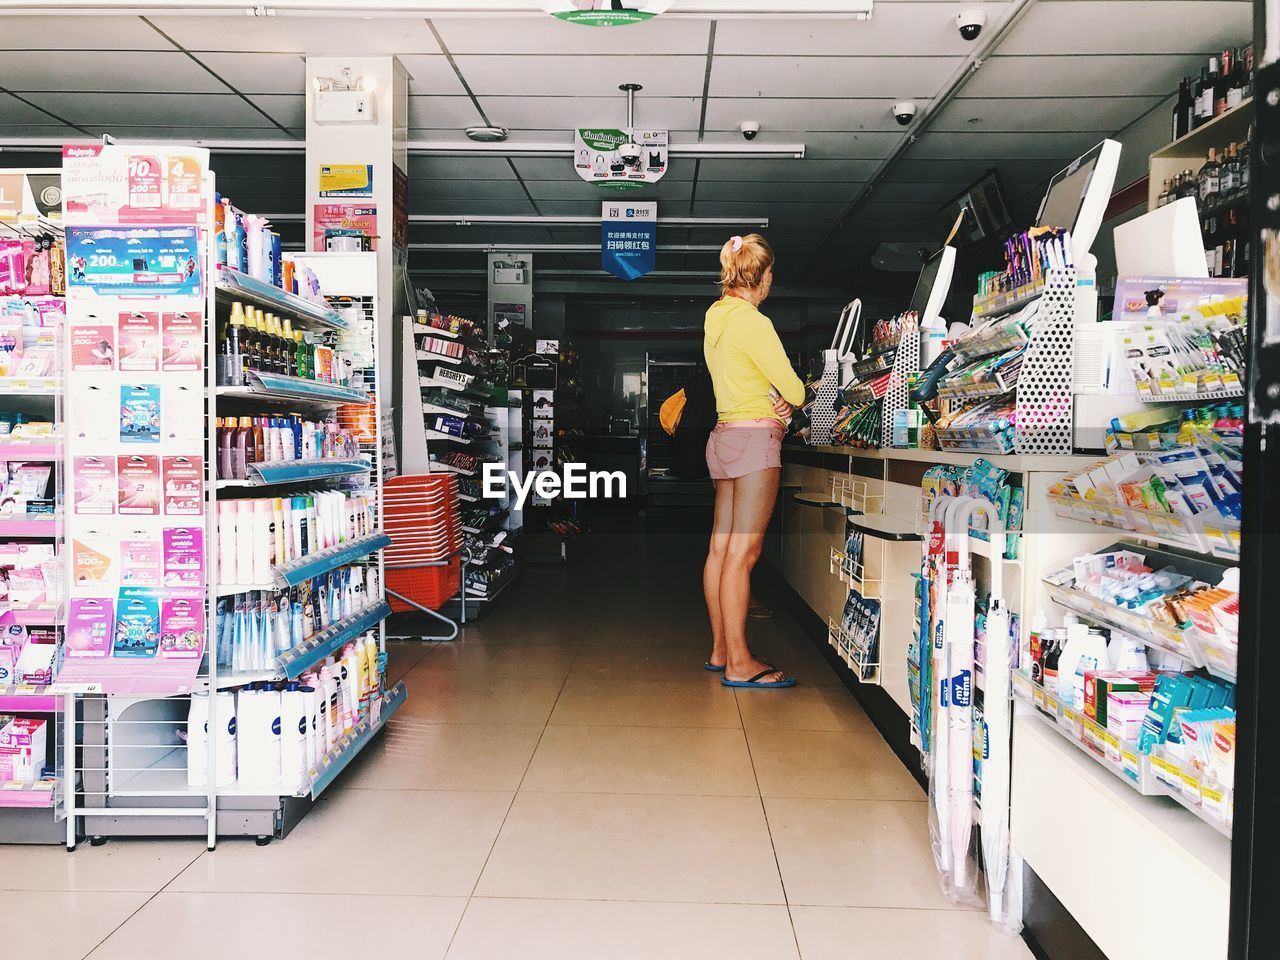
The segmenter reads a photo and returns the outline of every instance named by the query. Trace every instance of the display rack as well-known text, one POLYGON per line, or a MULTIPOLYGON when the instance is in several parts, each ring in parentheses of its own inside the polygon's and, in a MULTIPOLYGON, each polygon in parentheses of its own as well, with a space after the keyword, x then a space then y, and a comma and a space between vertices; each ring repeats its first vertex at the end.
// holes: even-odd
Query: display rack
MULTIPOLYGON (((55 689, 66 696, 65 713, 80 718, 67 737, 66 752, 75 751, 80 791, 70 806, 66 842, 74 848, 79 821, 89 837, 201 835, 212 849, 219 836, 283 837, 403 700, 403 687, 383 690, 381 670, 385 655, 382 547, 383 418, 377 413, 383 390, 378 367, 377 274, 374 254, 295 255, 291 265, 330 294, 329 304, 307 300, 217 262, 212 231, 213 217, 213 180, 206 151, 188 147, 159 150, 169 183, 159 210, 96 209, 116 166, 136 169, 141 160, 128 145, 110 145, 77 155, 77 183, 88 199, 66 197, 84 229, 147 229, 193 236, 186 285, 175 299, 142 287, 123 287, 130 300, 146 300, 157 314, 175 310, 203 337, 204 350, 191 351, 188 330, 150 368, 111 363, 85 375, 68 402, 68 461, 94 454, 146 452, 203 466, 184 487, 165 475, 164 506, 141 520, 113 517, 165 541, 164 577, 157 604, 187 604, 190 626, 176 637, 198 643, 182 664, 161 663, 167 632, 154 662, 126 659, 119 640, 105 659, 65 665, 55 689), (269 565, 270 583, 222 584, 223 501, 281 504, 274 491, 295 496, 300 483, 310 492, 352 491, 371 506, 368 521, 336 511, 329 519, 331 536, 348 540, 328 550, 269 565), (264 408, 304 412, 312 419, 334 418, 354 434, 360 455, 332 460, 270 460, 249 465, 245 481, 217 482, 214 467, 220 459, 214 418, 262 416, 264 408), (370 692, 327 753, 323 744, 305 775, 307 726, 265 714, 308 688, 277 689, 356 641, 379 663, 369 669, 370 692), (267 597, 300 597, 318 578, 359 564, 362 602, 329 603, 324 627, 249 673, 219 663, 230 650, 251 641, 222 631, 267 614, 267 597), (326 382, 284 375, 283 337, 278 336, 277 370, 246 369, 243 386, 221 386, 232 304, 251 305, 290 323, 311 343, 350 363, 326 382), (124 390, 137 381, 154 384, 147 394, 159 408, 157 435, 126 433, 123 413, 118 438, 102 427, 99 390, 124 390), (275 774, 249 775, 250 753, 271 755, 273 729, 279 753, 275 774), (243 621, 220 599, 233 594, 258 597, 259 607, 243 621), (182 494, 182 530, 173 531, 169 498, 182 494), (187 537, 186 553, 178 553, 177 533, 187 537), (197 727, 198 697, 206 720, 197 727), (372 534, 350 538, 371 524, 372 534)), ((114 321, 117 305, 97 290, 75 291, 74 323, 114 321)), ((75 535, 88 543, 107 523, 82 508, 79 491, 70 521, 75 535)), ((82 613, 112 582, 75 581, 73 597, 82 613)), ((128 591, 121 586, 121 617, 128 591)))
MULTIPOLYGON (((51 668, 56 671, 65 639, 65 609, 62 580, 45 579, 43 596, 14 601, 10 596, 0 606, 0 621, 8 625, 10 641, 16 628, 23 628, 19 643, 5 647, 0 665, 0 712, 44 724, 45 754, 33 759, 33 781, 6 781, 0 788, 0 843, 59 843, 64 834, 66 776, 63 731, 62 699, 53 693, 47 677, 33 677, 27 683, 19 673, 21 651, 36 639, 53 641, 51 668), (27 634, 29 627, 41 631, 42 637, 27 634)), ((52 260, 46 266, 48 289, 0 294, 0 312, 13 324, 19 323, 25 351, 49 351, 57 372, 49 376, 21 375, 0 376, 0 400, 5 408, 10 434, 0 439, 0 469, 8 471, 23 463, 51 467, 44 494, 48 507, 60 511, 64 498, 62 384, 61 344, 65 333, 65 297, 52 272, 52 260), (17 427, 10 413, 52 425, 52 435, 33 435, 27 427, 17 427)), ((57 194, 62 172, 57 169, 19 169, 8 171, 20 184, 15 219, 0 221, 0 239, 52 236, 57 239, 65 278, 61 208, 50 209, 45 201, 49 189, 57 194)), ((16 549, 12 541, 43 541, 35 546, 52 550, 54 558, 45 566, 51 573, 66 549, 61 513, 45 515, 23 512, 0 518, 0 547, 16 549)), ((6 565, 23 563, 15 552, 6 565)))
POLYGON ((987 425, 953 428, 937 427, 937 435, 944 450, 960 450, 986 454, 1065 455, 1072 453, 1073 399, 1072 391, 1074 330, 1077 310, 1077 275, 1075 269, 1048 270, 1044 285, 978 304, 975 300, 974 319, 985 321, 1020 310, 1038 298, 1040 305, 1030 331, 1030 339, 1016 386, 1013 390, 1015 418, 1012 451, 987 425))

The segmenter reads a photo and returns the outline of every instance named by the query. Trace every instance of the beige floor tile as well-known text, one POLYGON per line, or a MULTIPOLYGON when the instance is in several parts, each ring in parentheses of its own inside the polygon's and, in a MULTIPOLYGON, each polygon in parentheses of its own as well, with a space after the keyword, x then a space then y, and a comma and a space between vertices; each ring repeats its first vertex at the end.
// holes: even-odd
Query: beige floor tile
POLYGON ((809 683, 810 673, 787 671, 800 674, 801 683, 781 696, 761 696, 759 691, 741 690, 735 692, 744 725, 747 729, 838 731, 879 735, 870 720, 848 691, 843 688, 809 683))
POLYGON ((476 898, 471 901, 449 953, 449 960, 491 960, 518 955, 521 960, 699 960, 717 957, 732 957, 736 960, 786 960, 797 957, 794 936, 785 906, 758 905, 673 903, 633 903, 588 901, 510 900, 476 898))
POLYGON ((737 903, 783 903, 778 873, 759 800, 753 798, 521 793, 512 808, 476 890, 478 896, 737 903))
POLYGON ((1033 955, 1019 937, 1001 933, 992 927, 983 912, 939 910, 901 910, 792 906, 791 913, 802 956, 806 960, 879 960, 884 957, 899 960, 929 960, 945 956, 975 960, 1031 960, 1033 955))
POLYGON ((393 640, 387 643, 388 661, 387 675, 393 682, 402 678, 428 654, 435 645, 433 642, 393 640))
POLYGON ((399 714, 391 722, 385 734, 365 750, 341 783, 352 789, 414 789, 427 790, 516 791, 544 728, 541 724, 524 725, 441 724, 399 714))
POLYGON ((367 857, 368 869, 357 870, 363 892, 373 895, 464 896, 471 892, 511 802, 511 793, 346 790, 328 794, 288 837, 263 849, 248 841, 222 841, 214 851, 201 857, 168 888, 176 892, 342 893, 352 888, 352 864, 341 852, 349 842, 352 849, 367 857))
POLYGON ((550 725, 543 736, 523 784, 522 790, 591 793, 683 794, 709 796, 759 796, 744 734, 738 729, 645 727, 585 725, 564 726, 550 725))
MULTIPOLYGON (((9 891, 0 893, 0 916, 5 918, 2 953, 6 958, 38 957, 62 960, 84 957, 143 905, 152 894, 143 892, 81 892, 77 893, 34 891, 29 892, 9 891)), ((66 857, 66 853, 55 848, 50 853, 66 857)))
POLYGON ((589 680, 573 680, 566 683, 550 720, 550 724, 602 724, 634 726, 715 727, 741 728, 741 722, 733 693, 716 682, 708 685, 683 680, 627 683, 602 683, 589 680))
POLYGON ((479 676, 502 679, 527 679, 532 678, 562 680, 567 676, 577 654, 577 645, 537 645, 521 648, 505 645, 464 642, 438 645, 416 665, 416 673, 434 676, 479 676))
POLYGON ((609 684, 642 681, 682 681, 701 687, 719 687, 720 675, 707 672, 703 667, 709 652, 709 643, 705 648, 673 650, 648 644, 627 644, 614 645, 583 645, 569 674, 570 683, 591 682, 609 684))
POLYGON ((138 891, 154 893, 183 871, 205 851, 205 842, 190 840, 153 841, 118 839, 96 847, 86 842, 79 844, 73 853, 68 854, 63 846, 0 846, 0 890, 87 892, 92 891, 138 891))
POLYGON ((926 795, 879 735, 799 730, 757 730, 747 731, 751 754, 762 795, 768 797, 883 800, 926 800, 926 795))
POLYGON ((927 823, 927 802, 783 799, 765 799, 771 834, 791 905, 850 906, 945 909, 950 906, 941 893, 930 845, 927 823))
POLYGON ((178 954, 186 960, 223 960, 228 957, 323 958, 342 960, 368 955, 413 957, 417 960, 442 960, 465 906, 465 898, 391 896, 359 897, 256 893, 193 894, 164 892, 155 898, 90 956, 92 960, 167 960, 178 954))
POLYGON ((542 724, 546 722, 560 693, 562 681, 546 679, 492 679, 480 676, 434 676, 416 669, 405 680, 409 696, 400 713, 405 716, 436 723, 521 724, 542 724))

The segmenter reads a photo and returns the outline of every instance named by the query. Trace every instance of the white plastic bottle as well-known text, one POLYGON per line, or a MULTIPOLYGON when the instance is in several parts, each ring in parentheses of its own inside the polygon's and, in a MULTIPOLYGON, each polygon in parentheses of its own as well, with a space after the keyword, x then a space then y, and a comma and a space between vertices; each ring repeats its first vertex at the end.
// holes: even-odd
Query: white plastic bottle
POLYGON ((1058 679, 1058 696, 1063 705, 1079 712, 1084 710, 1084 673, 1091 671, 1110 668, 1105 638, 1099 633, 1088 629, 1084 624, 1077 622, 1067 625, 1067 641, 1059 658, 1058 679))
POLYGON ((300 683, 292 681, 281 694, 281 746, 280 750, 282 787, 290 794, 303 781, 309 768, 307 761, 307 742, 309 738, 309 719, 307 713, 308 703, 300 683))

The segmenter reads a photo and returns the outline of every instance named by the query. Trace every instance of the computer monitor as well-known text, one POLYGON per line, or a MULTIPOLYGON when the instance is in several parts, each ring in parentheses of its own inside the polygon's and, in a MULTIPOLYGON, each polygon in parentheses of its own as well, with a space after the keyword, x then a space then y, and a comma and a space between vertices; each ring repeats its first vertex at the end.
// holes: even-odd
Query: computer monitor
POLYGON ((1154 276, 1184 278, 1208 278, 1196 199, 1184 197, 1114 228, 1114 239, 1117 273, 1121 276, 1154 276))
POLYGON ((1075 264, 1080 265, 1088 254, 1100 228, 1114 185, 1121 149, 1121 144, 1113 140, 1105 140, 1074 161, 1051 179, 1035 221, 1036 226, 1066 229, 1072 234, 1071 253, 1075 264))
POLYGON ((953 276, 956 254, 956 249, 951 246, 945 246, 926 261, 922 269, 912 296, 909 309, 919 315, 921 325, 925 326, 939 316, 947 297, 953 276))

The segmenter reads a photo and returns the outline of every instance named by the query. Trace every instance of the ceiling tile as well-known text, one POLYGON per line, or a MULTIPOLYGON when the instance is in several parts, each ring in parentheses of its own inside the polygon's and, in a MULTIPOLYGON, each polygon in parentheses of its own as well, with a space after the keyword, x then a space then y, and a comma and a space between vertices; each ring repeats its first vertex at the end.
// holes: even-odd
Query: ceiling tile
POLYGON ((454 57, 460 71, 476 96, 510 95, 515 88, 530 96, 615 95, 619 83, 639 83, 645 87, 641 97, 692 97, 701 95, 704 83, 706 56, 483 56, 467 55, 454 57))
POLYGON ((774 221, 774 225, 779 226, 790 220, 836 220, 844 211, 848 204, 841 202, 800 202, 790 203, 763 201, 703 201, 700 196, 694 203, 693 216, 765 216, 774 221))
POLYGON ((787 181, 743 180, 739 182, 701 180, 698 185, 697 196, 698 201, 753 201, 757 200, 802 201, 851 201, 864 184, 856 182, 805 181, 787 181))
MULTIPOLYGON (((20 99, 6 93, 0 95, 0 125, 6 126, 19 124, 36 125, 57 124, 56 120, 20 99)), ((13 134, 4 134, 11 137, 13 134)))
MULTIPOLYGON (((770 131, 761 132, 752 144, 763 146, 802 143, 805 148, 805 159, 870 159, 879 160, 886 156, 902 138, 902 133, 876 132, 841 133, 820 133, 797 131, 770 131)), ((705 135, 704 142, 742 144, 743 139, 739 131, 729 132, 710 132, 705 135)))
MULTIPOLYGON (((707 131, 737 131, 742 120, 753 120, 762 124, 764 132, 785 131, 819 132, 824 131, 843 132, 868 130, 889 132, 902 130, 891 115, 892 98, 842 99, 810 99, 806 97, 714 97, 708 100, 707 131)), ((922 110, 930 101, 922 97, 917 103, 922 110)))
POLYGON ((506 159, 498 157, 440 157, 410 156, 408 163, 408 172, 411 183, 415 178, 465 179, 485 179, 504 180, 515 179, 510 163, 506 159))
POLYGON ((99 17, 47 16, 5 16, 0 34, 0 50, 93 50, 108 49, 131 50, 172 50, 172 45, 139 17, 109 16, 99 17))
POLYGON ((408 108, 409 128, 450 129, 456 132, 453 139, 459 138, 463 129, 470 126, 483 124, 483 119, 470 98, 465 96, 410 96, 408 108))
MULTIPOLYGON (((410 242, 437 243, 481 243, 490 242, 500 235, 500 242, 514 244, 545 243, 553 241, 552 231, 545 228, 533 226, 475 226, 465 227, 438 225, 423 225, 410 223, 410 242)), ((598 228, 593 235, 597 241, 599 234, 598 228)))
MULTIPOLYGON (((558 243, 591 243, 599 241, 601 233, 599 227, 577 227, 573 228, 559 227, 550 230, 551 240, 558 243)), ((660 242, 668 235, 665 231, 660 237, 660 242)))
POLYGON ((912 159, 985 159, 996 165, 1003 159, 1056 159, 1068 162, 1105 138, 1103 134, 1090 132, 1052 133, 1019 133, 949 132, 927 132, 910 148, 906 156, 912 159))
POLYGON ((548 18, 520 19, 518 28, 498 30, 492 18, 459 19, 439 18, 433 21, 451 54, 502 54, 609 55, 706 54, 710 25, 707 20, 662 18, 628 26, 625 30, 585 29, 548 18))
MULTIPOLYGON (((521 176, 527 180, 563 180, 577 178, 570 156, 559 158, 516 158, 514 162, 521 176)), ((663 180, 692 180, 694 172, 694 161, 687 158, 675 158, 670 161, 668 171, 663 180)), ((704 168, 708 161, 703 161, 704 168)))
POLYGON ((513 200, 527 201, 527 195, 517 181, 420 179, 409 181, 409 196, 411 200, 470 200, 474 199, 513 200))
POLYGON ((853 220, 879 221, 886 220, 906 220, 927 221, 936 219, 941 223, 941 218, 938 213, 941 204, 928 202, 881 202, 872 200, 859 206, 854 215, 853 220))
POLYGON ((1007 181, 1034 181, 1057 172, 1063 164, 1051 160, 1003 160, 993 164, 988 158, 939 160, 935 159, 916 159, 908 157, 898 162, 891 171, 889 178, 896 181, 946 181, 959 182, 960 188, 973 182, 994 166, 1007 181))
MULTIPOLYGON (((557 181, 547 180, 527 180, 526 184, 534 200, 584 200, 593 199, 598 203, 619 198, 618 194, 605 191, 594 185, 583 181, 570 171, 569 178, 557 181)), ((655 200, 664 201, 689 201, 692 189, 692 181, 670 180, 665 178, 659 183, 647 186, 642 190, 624 194, 627 198, 639 201, 655 200)))
POLYGON ((97 137, 107 133, 117 139, 165 140, 169 139, 186 141, 207 140, 277 140, 289 143, 298 143, 295 139, 274 126, 250 127, 246 126, 172 125, 120 124, 101 125, 90 122, 81 125, 97 137))
POLYGON ((189 125, 206 123, 212 126, 269 126, 269 122, 249 104, 234 94, 228 93, 181 97, 158 93, 138 93, 123 96, 107 93, 49 93, 28 95, 31 101, 73 123, 103 125, 189 125))
MULTIPOLYGON (((538 212, 528 200, 498 200, 420 199, 411 197, 409 206, 410 214, 453 215, 461 216, 485 214, 518 215, 532 215, 538 212)), ((483 237, 477 239, 473 242, 485 242, 483 237)))
POLYGON ((1200 68, 1199 55, 1081 55, 1077 56, 996 56, 987 61, 962 90, 968 97, 1004 97, 1016 93, 1017 97, 1050 98, 1044 105, 1047 113, 1052 111, 1052 99, 1061 97, 1166 96, 1176 90, 1178 78, 1200 68))
POLYGON ((1034 98, 979 98, 962 96, 952 100, 931 123, 930 131, 1006 132, 1077 131, 1113 132, 1124 128, 1163 100, 1165 96, 1086 97, 1056 99, 1047 115, 1045 101, 1034 98))
MULTIPOLYGON (((584 126, 626 127, 627 100, 620 91, 607 96, 576 97, 572 96, 479 96, 480 105, 491 122, 511 128, 532 129, 571 129, 584 126)), ((651 97, 642 92, 636 99, 635 121, 638 127, 647 128, 698 130, 701 114, 701 99, 697 97, 651 97)))
MULTIPOLYGON (((47 123, 12 123, 0 120, 0 138, 27 138, 45 140, 83 140, 85 136, 82 132, 72 127, 57 123, 46 117, 47 123)), ((0 166, 8 168, 30 166, 26 161, 20 162, 12 161, 16 154, 11 154, 7 148, 0 155, 0 166)), ((62 164, 58 153, 52 152, 39 162, 44 166, 58 167, 62 164)))
POLYGON ((893 203, 927 202, 939 206, 959 194, 972 181, 963 181, 957 180, 944 182, 932 181, 902 181, 890 179, 878 185, 871 195, 878 200, 893 203))
POLYGON ((467 92, 447 58, 441 55, 406 55, 399 58, 402 64, 410 75, 409 89, 411 94, 426 95, 466 95, 467 92))
POLYGON ((553 200, 539 201, 538 206, 541 213, 546 215, 561 216, 587 216, 600 217, 602 198, 598 197, 594 199, 578 200, 553 200))
POLYGON ((300 93, 291 95, 273 94, 261 94, 249 96, 250 101, 264 111, 279 124, 286 127, 305 127, 306 121, 305 95, 300 93))
POLYGON ((862 98, 932 98, 962 63, 962 58, 921 56, 907 57, 717 57, 712 67, 709 94, 714 97, 821 97, 844 98, 855 92, 862 98))
POLYGON ((423 19, 292 17, 271 18, 229 17, 161 17, 154 20, 157 26, 185 48, 191 50, 241 51, 351 56, 362 55, 392 55, 416 53, 439 53, 439 47, 423 19))
POLYGON ((220 92, 227 90, 223 84, 182 52, 86 51, 70 56, 51 56, 44 52, 16 51, 0 56, 0 85, 14 91, 44 91, 145 92, 163 88, 167 93, 220 92))
MULTIPOLYGON (((715 54, 738 54, 814 56, 916 55, 925 51, 937 55, 967 56, 972 50, 972 45, 961 38, 955 26, 956 5, 931 2, 877 2, 872 20, 864 21, 845 19, 823 20, 805 19, 771 21, 764 30, 760 21, 748 18, 723 20, 718 23, 715 54)), ((982 9, 988 16, 988 29, 992 29, 1004 18, 1010 3, 967 3, 964 9, 982 9)))
POLYGON ((868 160, 756 159, 748 161, 735 159, 711 159, 700 161, 699 179, 735 182, 744 180, 771 181, 804 181, 825 180, 851 182, 865 180, 874 172, 878 161, 868 160))
POLYGON ((1192 0, 1068 0, 1064 2, 1035 3, 1000 47, 1000 54, 1150 53, 1154 54, 1209 53, 1246 42, 1252 35, 1253 4, 1247 0, 1237 2, 1192 0))
POLYGON ((199 53, 197 58, 234 88, 244 94, 306 94, 306 60, 297 54, 248 53, 231 53, 199 53))

